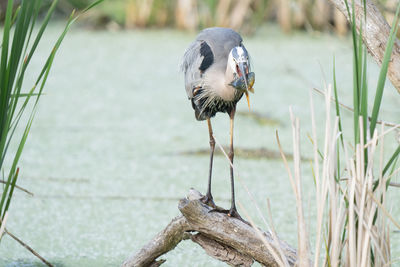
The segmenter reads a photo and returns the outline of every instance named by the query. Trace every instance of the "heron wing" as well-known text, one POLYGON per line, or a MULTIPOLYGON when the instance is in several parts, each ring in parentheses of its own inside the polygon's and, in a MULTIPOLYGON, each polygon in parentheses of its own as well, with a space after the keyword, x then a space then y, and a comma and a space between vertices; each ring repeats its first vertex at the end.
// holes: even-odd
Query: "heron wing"
POLYGON ((202 40, 196 40, 189 46, 185 53, 183 58, 182 69, 185 75, 185 88, 189 99, 192 99, 195 93, 195 90, 204 86, 203 74, 214 62, 214 55, 210 47, 206 41, 202 40))

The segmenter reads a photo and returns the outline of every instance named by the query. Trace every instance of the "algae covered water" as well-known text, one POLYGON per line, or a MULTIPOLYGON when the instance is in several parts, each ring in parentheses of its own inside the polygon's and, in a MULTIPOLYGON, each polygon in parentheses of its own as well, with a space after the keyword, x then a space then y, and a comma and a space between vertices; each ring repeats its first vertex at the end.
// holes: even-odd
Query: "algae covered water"
MULTIPOLYGON (((190 103, 187 99, 179 66, 184 51, 195 35, 171 30, 124 31, 117 32, 96 31, 74 28, 68 34, 57 56, 29 138, 22 158, 19 185, 34 193, 33 197, 18 190, 11 205, 7 228, 56 266, 119 266, 128 255, 140 248, 180 213, 177 208, 178 200, 192 187, 204 192, 206 188, 209 156, 186 152, 208 149, 207 123, 196 121, 190 103)), ((235 120, 235 146, 248 149, 266 148, 271 151, 278 151, 274 132, 278 130, 284 149, 290 153, 292 147, 289 114, 289 105, 300 118, 302 127, 302 148, 305 156, 310 155, 311 145, 306 136, 310 131, 309 92, 312 87, 323 88, 324 82, 331 83, 333 55, 336 59, 336 70, 342 102, 351 105, 352 65, 351 41, 326 34, 312 35, 306 33, 282 34, 272 26, 259 30, 254 36, 244 37, 244 42, 252 58, 252 68, 256 74, 255 94, 250 96, 251 111, 268 118, 267 123, 263 123, 248 114, 247 102, 242 100, 238 105, 239 112, 235 120)), ((296 246, 295 202, 287 174, 281 160, 269 158, 249 158, 238 155, 234 160, 239 176, 236 186, 237 200, 242 203, 259 226, 264 227, 254 205, 241 184, 245 183, 266 215, 266 198, 270 200, 275 227, 281 238, 296 246)), ((164 257, 167 261, 164 266, 221 266, 220 262, 213 260, 196 244, 186 241, 164 257)), ((6 235, 0 245, 0 266, 41 266, 39 260, 6 235)), ((216 157, 214 162, 213 193, 217 204, 228 208, 230 199, 229 166, 225 157, 216 157)), ((383 120, 398 122, 400 115, 399 96, 389 84, 384 96, 382 116, 383 120)), ((41 66, 62 26, 57 24, 51 26, 43 45, 34 59, 32 73, 41 66)), ((218 114, 213 121, 214 133, 219 143, 229 144, 229 120, 227 114, 218 114)), ((310 170, 304 166, 303 175, 306 202, 312 211, 314 199, 313 183, 310 170)), ((319 122, 323 123, 324 113, 323 98, 313 92, 319 122)), ((393 259, 400 255, 400 237, 398 233, 392 233, 393 259)), ((371 60, 369 70, 371 87, 376 84, 378 69, 371 60)), ((400 208, 393 204, 392 211, 395 218, 400 219, 400 208)), ((388 152, 396 146, 395 138, 387 140, 388 152)), ((400 194, 391 194, 391 203, 398 203, 400 194)), ((319 132, 322 140, 323 126, 319 132)))

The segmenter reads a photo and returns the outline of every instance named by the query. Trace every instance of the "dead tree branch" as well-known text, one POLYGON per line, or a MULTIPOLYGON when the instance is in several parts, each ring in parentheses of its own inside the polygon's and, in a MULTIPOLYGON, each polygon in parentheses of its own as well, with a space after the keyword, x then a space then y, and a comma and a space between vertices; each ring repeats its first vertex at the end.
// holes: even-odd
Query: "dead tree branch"
POLYGON ((186 220, 182 215, 173 219, 164 230, 159 233, 137 253, 138 254, 133 255, 124 262, 122 266, 158 266, 153 264, 156 264, 156 259, 160 256, 175 248, 178 243, 183 239, 186 231, 189 230, 189 226, 186 220))
MULTIPOLYGON (((369 52, 378 64, 381 65, 384 55, 390 31, 390 26, 378 9, 370 0, 366 0, 367 14, 367 18, 366 23, 363 22, 364 18, 364 8, 361 0, 354 0, 355 8, 355 17, 357 29, 359 32, 361 23, 363 24, 363 41, 369 52)), ((394 44, 394 45, 388 70, 388 77, 400 94, 400 43, 397 39, 394 44)), ((349 20, 348 14, 344 0, 329 0, 333 5, 345 15, 348 20, 349 20)), ((352 7, 351 0, 349 3, 350 11, 352 7)))
POLYGON ((287 262, 293 267, 297 260, 297 255, 296 250, 291 247, 285 242, 281 240, 274 240, 271 232, 265 232, 259 229, 255 229, 246 222, 239 219, 233 218, 222 212, 212 211, 212 208, 204 204, 199 200, 201 196, 196 190, 190 190, 188 197, 180 200, 178 208, 183 215, 173 219, 166 228, 159 233, 139 251, 131 256, 121 266, 128 267, 160 266, 165 260, 156 260, 162 255, 173 249, 181 241, 189 238, 194 242, 200 245, 206 252, 209 255, 232 266, 251 266, 254 260, 266 266, 279 266, 278 262, 287 262), (285 259, 276 258, 280 255, 284 255, 285 259), (259 238, 261 231, 263 239, 259 238), (278 248, 276 244, 280 244, 278 248))

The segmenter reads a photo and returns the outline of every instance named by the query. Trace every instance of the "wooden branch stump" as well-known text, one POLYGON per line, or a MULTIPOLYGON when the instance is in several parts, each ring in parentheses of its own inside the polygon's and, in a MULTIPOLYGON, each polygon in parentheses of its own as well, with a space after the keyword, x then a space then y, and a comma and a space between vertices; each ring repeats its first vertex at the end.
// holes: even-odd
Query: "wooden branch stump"
POLYGON ((187 197, 179 201, 178 207, 182 215, 173 219, 164 230, 157 234, 154 238, 135 254, 126 259, 122 266, 127 267, 137 267, 158 266, 166 261, 158 258, 162 255, 175 248, 178 243, 185 239, 189 238, 194 242, 198 244, 212 257, 233 266, 251 266, 254 260, 266 266, 279 266, 279 262, 287 262, 290 266, 294 266, 297 260, 297 255, 296 250, 291 247, 285 242, 281 240, 274 240, 272 234, 252 227, 249 223, 239 219, 230 217, 226 214, 215 210, 199 201, 202 195, 195 190, 191 189, 187 197))
MULTIPOLYGON (((355 10, 355 16, 357 31, 359 32, 361 23, 364 23, 363 28, 363 41, 371 55, 378 64, 381 65, 384 55, 390 31, 390 27, 378 9, 371 0, 366 0, 366 6, 367 18, 366 23, 362 22, 364 19, 364 12, 363 1, 358 0, 354 0, 355 10)), ((400 41, 396 40, 394 44, 390 62, 388 69, 388 77, 396 89, 400 94, 400 41)), ((334 6, 346 16, 347 20, 350 21, 344 0, 329 0, 334 6)), ((349 1, 349 8, 352 9, 352 5, 349 1)))

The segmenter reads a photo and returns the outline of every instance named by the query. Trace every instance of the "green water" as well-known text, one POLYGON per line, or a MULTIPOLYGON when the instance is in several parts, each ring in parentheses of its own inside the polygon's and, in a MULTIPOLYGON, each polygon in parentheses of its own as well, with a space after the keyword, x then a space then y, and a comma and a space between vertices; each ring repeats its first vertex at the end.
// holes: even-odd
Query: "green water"
MULTIPOLYGON (((57 56, 21 162, 19 185, 35 193, 33 198, 18 190, 12 203, 7 226, 9 230, 31 246, 45 258, 57 266, 118 266, 129 255, 143 246, 175 216, 179 215, 177 201, 192 187, 205 193, 208 169, 208 156, 182 155, 181 152, 208 148, 208 136, 206 123, 196 121, 183 86, 183 78, 178 66, 184 51, 195 35, 174 31, 124 31, 118 32, 96 31, 74 28, 67 36, 57 56)), ((237 115, 235 122, 235 145, 246 148, 264 147, 276 151, 275 130, 278 129, 284 149, 290 152, 292 147, 289 117, 289 105, 301 119, 304 154, 308 156, 312 148, 305 134, 310 131, 309 90, 314 86, 322 89, 324 81, 331 82, 332 58, 336 56, 338 82, 343 103, 351 104, 352 65, 350 40, 324 34, 296 33, 292 35, 283 35, 274 28, 269 27, 260 30, 254 37, 245 37, 245 44, 252 57, 254 70, 256 74, 255 95, 251 95, 252 110, 268 116, 280 124, 262 125, 250 117, 237 115)), ((270 199, 275 227, 281 238, 296 246, 295 202, 284 166, 280 160, 248 159, 239 156, 234 159, 241 182, 247 185, 261 209, 266 215, 266 198, 270 199)), ((210 258, 196 244, 186 241, 164 257, 168 260, 163 266, 222 266, 223 264, 210 258)), ((41 266, 40 262, 25 249, 5 235, 0 245, 0 266, 41 266)), ((228 161, 222 157, 215 157, 213 191, 217 204, 228 208, 230 199, 228 161)), ((389 85, 385 93, 382 117, 388 121, 395 121, 400 117, 399 96, 389 85)), ((53 25, 33 62, 32 72, 36 73, 61 29, 61 25, 53 25)), ((214 133, 220 143, 227 144, 229 139, 229 122, 227 114, 219 114, 213 121, 214 133)), ((308 162, 303 168, 305 204, 312 210, 314 201, 313 184, 308 162)), ((245 189, 237 182, 236 186, 237 200, 241 202, 259 225, 263 225, 245 189)), ((324 122, 323 97, 313 94, 319 122, 324 122)), ((400 234, 392 233, 393 259, 400 255, 400 234)), ((371 89, 376 84, 377 68, 372 61, 369 68, 371 89)), ((400 208, 393 204, 392 210, 395 218, 400 219, 400 208)), ((247 111, 245 100, 238 104, 238 111, 247 111)), ((387 145, 391 151, 396 144, 388 136, 387 145)), ((391 203, 399 203, 399 195, 393 194, 391 203)), ((322 141, 322 126, 319 135, 322 141)))

